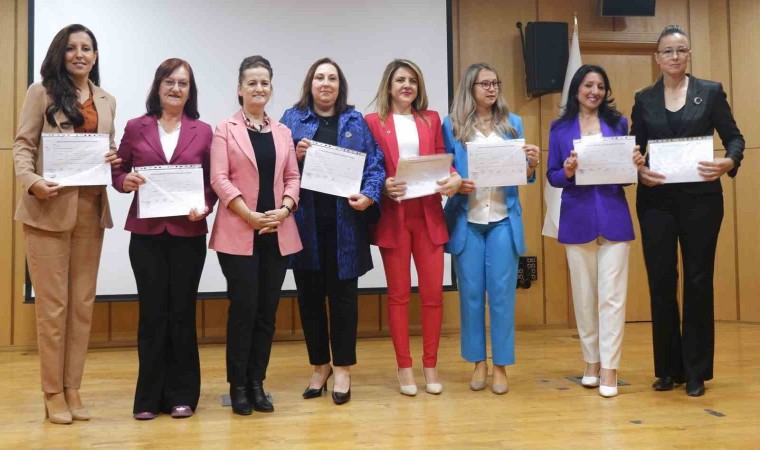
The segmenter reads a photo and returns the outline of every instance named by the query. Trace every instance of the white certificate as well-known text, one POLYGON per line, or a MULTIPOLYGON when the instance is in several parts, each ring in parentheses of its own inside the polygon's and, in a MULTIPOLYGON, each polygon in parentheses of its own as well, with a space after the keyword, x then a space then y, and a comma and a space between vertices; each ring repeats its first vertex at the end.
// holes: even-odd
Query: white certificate
POLYGON ((110 138, 107 134, 71 133, 42 133, 42 140, 44 149, 43 164, 43 178, 63 186, 74 186, 107 185, 111 184, 111 171, 110 164, 105 160, 105 156, 110 150, 110 138))
POLYGON ((334 146, 314 141, 311 141, 311 145, 306 152, 301 179, 301 188, 342 197, 347 197, 360 192, 366 153, 334 146))
POLYGON ((451 154, 438 154, 434 155, 402 158, 399 159, 395 178, 398 181, 406 181, 406 192, 404 196, 398 198, 397 200, 403 200, 421 197, 437 193, 437 189, 440 187, 437 182, 450 176, 450 169, 453 157, 451 154))
POLYGON ((637 182, 638 169, 633 160, 633 149, 635 145, 635 136, 619 136, 617 137, 606 137, 601 140, 593 141, 574 140, 574 149, 577 153, 578 167, 575 176, 575 184, 582 185, 628 184, 637 182))
POLYGON ((194 207, 198 213, 203 213, 206 206, 203 177, 203 170, 201 165, 162 165, 160 166, 151 166, 135 167, 135 171, 144 176, 147 181, 139 186, 138 197, 137 215, 139 219, 162 217, 187 216, 194 207))
POLYGON ((698 162, 703 161, 713 161, 713 136, 708 136, 690 138, 657 140, 652 140, 648 142, 649 162, 650 170, 665 175, 664 183, 702 182, 706 180, 698 172, 698 162))
POLYGON ((513 139, 502 142, 494 142, 480 143, 470 142, 466 143, 468 159, 468 176, 478 188, 483 187, 514 186, 527 184, 527 162, 523 147, 525 143, 525 139, 513 139))

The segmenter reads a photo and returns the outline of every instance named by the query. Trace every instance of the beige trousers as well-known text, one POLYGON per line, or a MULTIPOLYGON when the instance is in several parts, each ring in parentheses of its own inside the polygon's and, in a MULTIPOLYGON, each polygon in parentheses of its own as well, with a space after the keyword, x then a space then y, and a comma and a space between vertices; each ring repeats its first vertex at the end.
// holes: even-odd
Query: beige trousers
POLYGON ((42 389, 45 393, 59 393, 65 388, 80 388, 89 340, 98 269, 104 232, 100 225, 101 207, 101 187, 79 188, 76 223, 73 229, 61 232, 53 232, 24 225, 27 262, 32 283, 34 288, 38 346, 40 356, 42 389))
POLYGON ((601 362, 601 367, 607 369, 615 369, 619 368, 625 323, 625 309, 627 292, 629 251, 630 247, 629 242, 612 242, 600 236, 590 243, 565 245, 570 273, 574 308, 584 359, 587 363, 601 362))

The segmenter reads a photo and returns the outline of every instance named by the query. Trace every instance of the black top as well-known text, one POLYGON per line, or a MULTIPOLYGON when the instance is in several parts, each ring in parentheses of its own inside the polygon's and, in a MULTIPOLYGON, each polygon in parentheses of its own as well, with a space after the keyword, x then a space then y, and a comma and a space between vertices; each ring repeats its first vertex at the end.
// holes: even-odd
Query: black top
POLYGON ((666 113, 668 124, 673 134, 677 134, 681 124, 683 116, 684 107, 682 107, 676 111, 671 111, 666 109, 666 113))
POLYGON ((273 138, 271 132, 263 133, 256 132, 249 129, 248 133, 253 147, 259 174, 259 192, 256 212, 263 213, 276 208, 273 189, 276 154, 273 138))
MULTIPOLYGON (((313 193, 316 216, 319 218, 318 224, 325 224, 328 220, 330 224, 336 224, 336 206, 337 196, 314 191, 313 193)), ((319 120, 319 124, 313 140, 322 143, 337 146, 338 130, 338 115, 326 117, 317 115, 319 120)))

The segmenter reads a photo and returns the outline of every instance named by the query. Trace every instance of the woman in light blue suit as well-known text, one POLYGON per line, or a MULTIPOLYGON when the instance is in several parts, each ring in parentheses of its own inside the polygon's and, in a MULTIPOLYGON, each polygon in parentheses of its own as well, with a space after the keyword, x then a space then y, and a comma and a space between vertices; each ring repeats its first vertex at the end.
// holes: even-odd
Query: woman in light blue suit
MULTIPOLYGON (((443 121, 443 133, 446 151, 454 155, 454 166, 464 179, 458 194, 448 200, 444 210, 450 238, 445 250, 452 254, 460 293, 461 325, 461 350, 463 358, 476 364, 470 386, 472 390, 484 390, 488 371, 486 356, 485 294, 488 293, 493 364, 492 392, 502 395, 508 391, 505 366, 514 364, 514 306, 519 254, 526 252, 517 186, 497 187, 477 187, 468 176, 466 142, 497 142, 523 137, 521 118, 509 112, 500 90, 501 83, 494 68, 489 63, 472 64, 465 72, 459 84, 450 115, 443 121)), ((533 145, 525 145, 528 182, 535 182, 535 169, 539 161, 540 149, 533 145)))

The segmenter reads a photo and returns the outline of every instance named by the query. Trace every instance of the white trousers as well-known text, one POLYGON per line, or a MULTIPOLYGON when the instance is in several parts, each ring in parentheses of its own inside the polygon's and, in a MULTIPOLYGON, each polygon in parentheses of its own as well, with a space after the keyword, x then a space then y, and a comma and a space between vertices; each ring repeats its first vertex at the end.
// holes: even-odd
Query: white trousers
POLYGON ((627 291, 629 253, 629 242, 612 242, 600 236, 596 240, 583 244, 567 244, 566 248, 572 288, 574 308, 584 359, 588 363, 601 362, 601 367, 607 369, 618 369, 620 361, 625 322, 625 307, 627 291))

